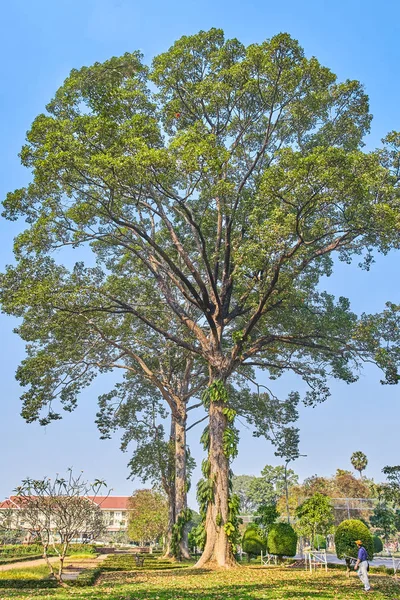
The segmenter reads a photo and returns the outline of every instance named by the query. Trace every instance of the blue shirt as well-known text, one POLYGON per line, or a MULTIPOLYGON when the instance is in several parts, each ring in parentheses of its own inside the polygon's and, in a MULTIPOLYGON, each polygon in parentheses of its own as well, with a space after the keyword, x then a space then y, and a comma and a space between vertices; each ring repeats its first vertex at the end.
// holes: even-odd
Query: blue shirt
POLYGON ((364 547, 360 547, 358 553, 358 560, 360 560, 360 562, 363 562, 368 560, 368 555, 366 550, 364 547))

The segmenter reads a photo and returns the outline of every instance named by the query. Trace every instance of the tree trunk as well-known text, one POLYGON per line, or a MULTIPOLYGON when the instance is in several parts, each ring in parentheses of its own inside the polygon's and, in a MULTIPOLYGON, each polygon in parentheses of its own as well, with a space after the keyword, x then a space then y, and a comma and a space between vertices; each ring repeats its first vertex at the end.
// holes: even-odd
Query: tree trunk
MULTIPOLYGON (((175 495, 175 456, 173 462, 169 456, 167 462, 167 469, 162 476, 162 485, 168 499, 168 526, 165 538, 164 558, 173 558, 172 549, 172 539, 173 527, 175 523, 175 502, 176 504, 175 495)), ((169 442, 170 442, 170 446, 175 448, 175 433, 176 421, 171 414, 171 424, 169 442)))
POLYGON ((209 436, 210 442, 209 446, 210 478, 213 482, 213 499, 208 503, 205 526, 206 532, 206 544, 202 555, 195 567, 214 566, 227 568, 237 565, 224 526, 229 521, 229 460, 224 451, 224 436, 228 423, 223 411, 225 405, 221 402, 211 402, 209 410, 209 436))
POLYGON ((166 491, 168 498, 168 512, 169 510, 168 519, 168 525, 167 532, 165 538, 165 543, 164 554, 163 558, 172 558, 173 556, 171 547, 172 543, 172 537, 173 527, 175 523, 175 488, 172 483, 167 488, 165 485, 164 490, 166 491))
MULTIPOLYGON (((175 468, 175 503, 176 501, 175 519, 177 519, 182 512, 187 510, 187 463, 186 440, 186 413, 183 419, 176 419, 175 430, 175 459, 176 463, 175 468)), ((182 537, 180 543, 180 548, 181 556, 186 559, 190 559, 190 554, 188 546, 188 536, 187 525, 182 530, 182 537)))

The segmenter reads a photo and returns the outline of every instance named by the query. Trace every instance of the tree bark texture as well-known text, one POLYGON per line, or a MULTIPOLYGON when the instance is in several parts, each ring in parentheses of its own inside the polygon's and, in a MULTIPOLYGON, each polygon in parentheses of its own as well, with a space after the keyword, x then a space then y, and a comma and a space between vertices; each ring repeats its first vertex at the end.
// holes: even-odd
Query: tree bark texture
POLYGON ((209 448, 210 478, 213 482, 213 500, 208 504, 205 524, 206 532, 206 544, 202 555, 196 565, 198 568, 206 566, 223 567, 227 568, 236 565, 229 539, 224 529, 224 525, 229 521, 229 509, 228 505, 229 495, 229 460, 224 451, 224 434, 228 425, 227 418, 223 412, 224 406, 223 402, 211 402, 209 410, 209 433, 210 443, 209 448))
MULTIPOLYGON (((175 515, 175 520, 179 517, 181 513, 187 509, 187 463, 186 440, 186 415, 182 418, 176 420, 175 429, 175 515)), ((180 549, 182 557, 186 559, 190 559, 190 554, 188 544, 188 533, 186 525, 182 532, 182 538, 180 542, 180 549)))

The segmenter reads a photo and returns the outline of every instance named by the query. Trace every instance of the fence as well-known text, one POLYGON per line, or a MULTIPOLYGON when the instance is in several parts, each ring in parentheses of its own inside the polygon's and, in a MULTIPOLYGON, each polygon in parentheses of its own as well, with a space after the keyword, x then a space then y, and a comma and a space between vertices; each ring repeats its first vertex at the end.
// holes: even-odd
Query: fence
POLYGON ((326 571, 328 570, 326 550, 321 550, 317 551, 311 550, 305 550, 304 552, 305 564, 305 568, 307 571, 308 567, 311 573, 313 569, 313 566, 315 571, 319 565, 322 569, 324 566, 326 571))

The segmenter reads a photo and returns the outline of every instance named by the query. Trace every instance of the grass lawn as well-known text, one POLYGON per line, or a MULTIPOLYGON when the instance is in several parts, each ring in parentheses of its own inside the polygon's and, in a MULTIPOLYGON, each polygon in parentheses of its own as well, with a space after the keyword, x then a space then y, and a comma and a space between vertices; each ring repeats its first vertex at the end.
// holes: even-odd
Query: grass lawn
MULTIPOLYGON (((332 570, 327 573, 321 571, 311 574, 305 571, 284 568, 245 566, 227 571, 218 571, 196 570, 189 568, 168 569, 160 571, 155 569, 135 571, 112 571, 110 563, 108 570, 103 573, 96 585, 84 588, 33 589, 0 589, 0 600, 13 599, 33 600, 39 598, 50 600, 72 600, 76 599, 91 600, 258 600, 348 600, 365 598, 365 594, 358 579, 354 574, 348 579, 342 571, 332 570)), ((373 590, 369 595, 376 600, 400 600, 400 582, 387 575, 371 574, 371 583, 373 590)), ((47 571, 42 567, 18 571, 18 577, 39 578, 46 576, 47 571)), ((16 576, 16 572, 7 571, 0 576, 10 578, 16 576)))
MULTIPOLYGON (((37 579, 42 579, 48 576, 49 572, 47 565, 42 566, 30 567, 29 566, 22 568, 10 570, 0 571, 0 580, 4 580, 37 579)), ((0 599, 2 593, 0 591, 0 599)))

